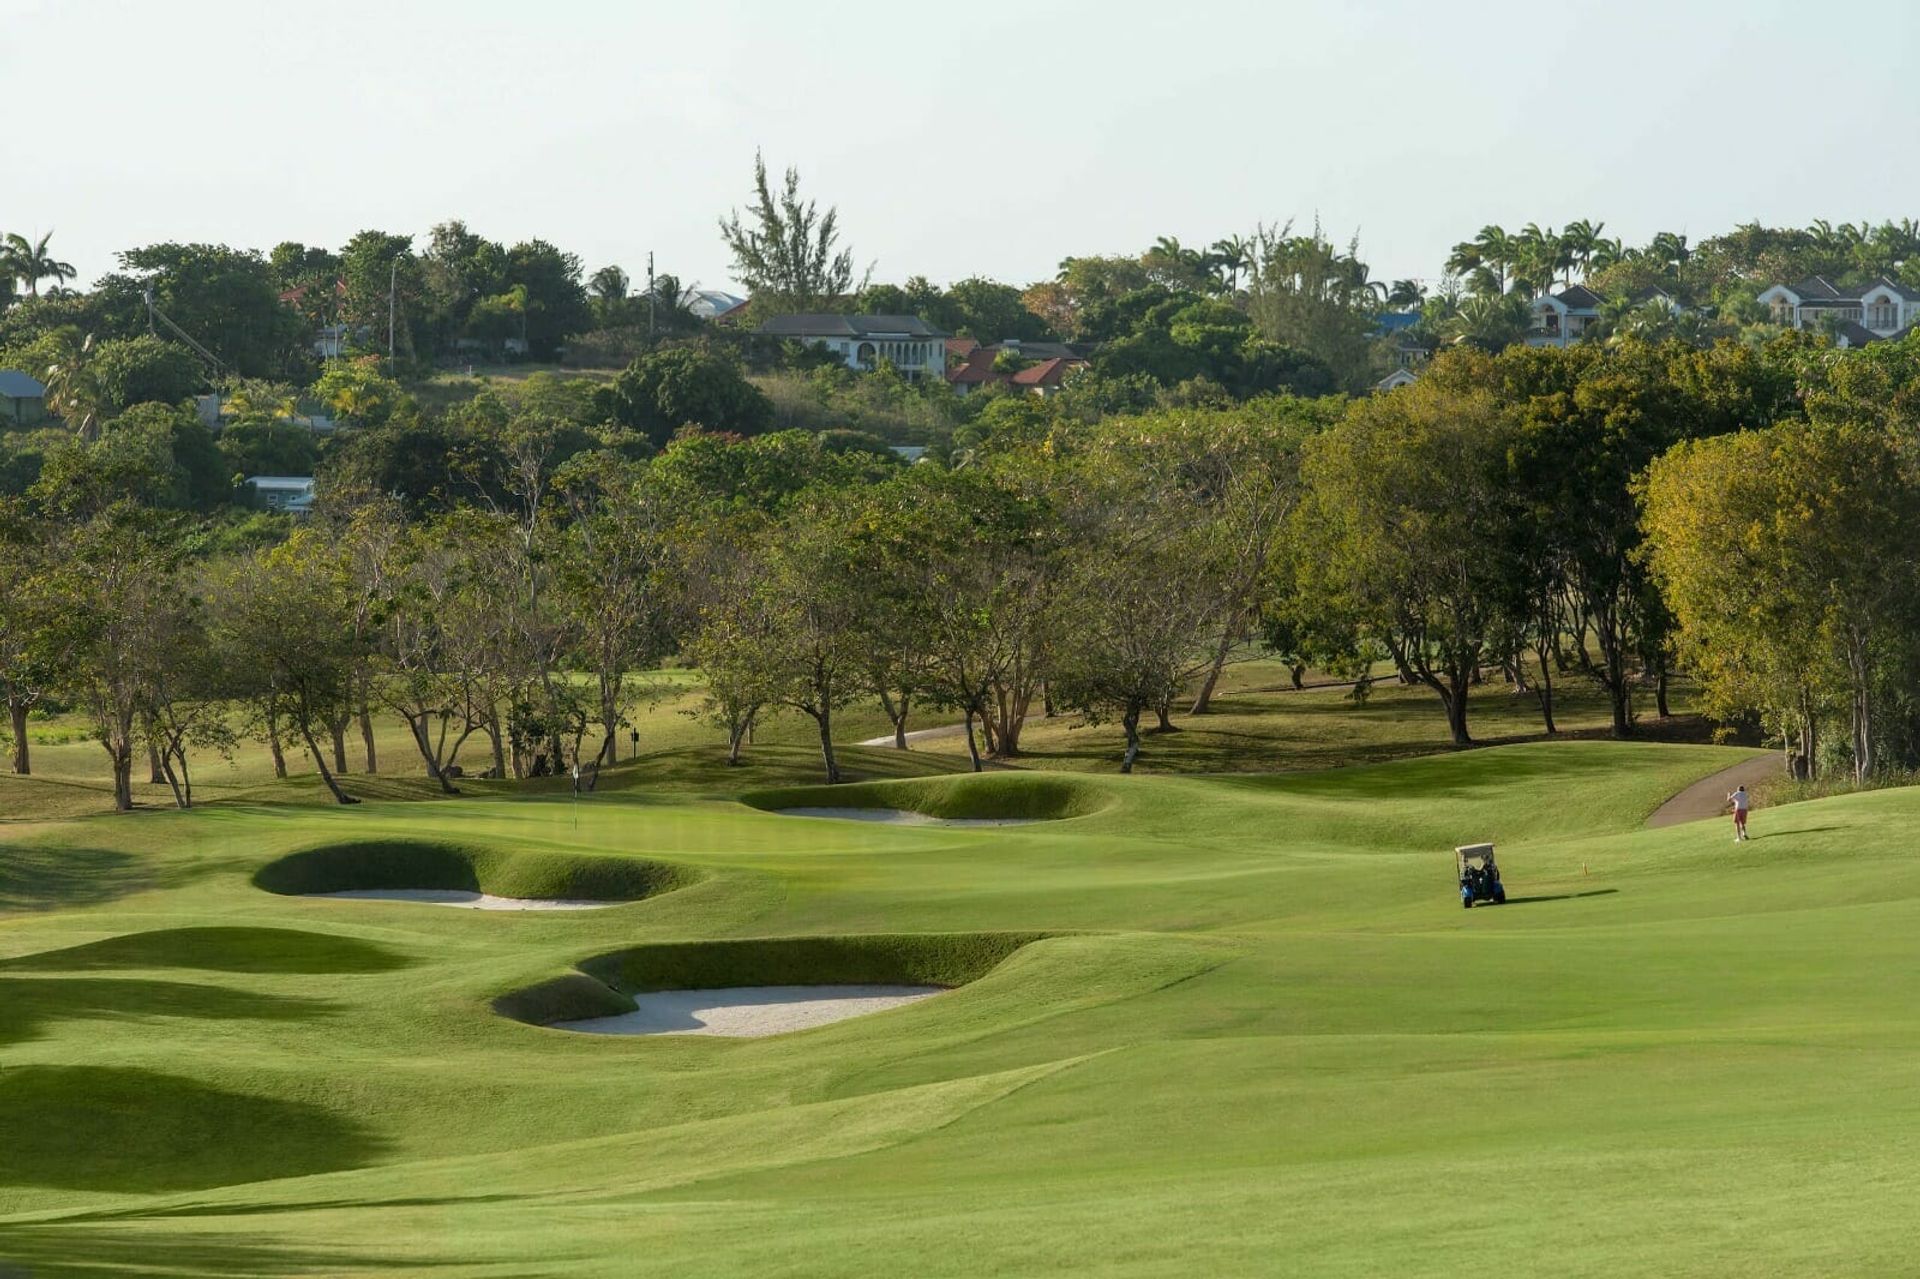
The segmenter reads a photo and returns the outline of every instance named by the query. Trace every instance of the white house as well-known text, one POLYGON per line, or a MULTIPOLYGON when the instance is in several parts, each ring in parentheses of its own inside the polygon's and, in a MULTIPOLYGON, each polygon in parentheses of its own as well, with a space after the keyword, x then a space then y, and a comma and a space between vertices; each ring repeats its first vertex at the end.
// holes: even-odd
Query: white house
POLYGON ((1815 276, 1791 285, 1776 285, 1760 293, 1758 301, 1769 308, 1773 322, 1797 329, 1825 330, 1831 327, 1837 345, 1860 346, 1872 341, 1897 337, 1920 320, 1920 292, 1882 277, 1860 286, 1838 286, 1824 277, 1815 276))
POLYGON ((1564 347, 1580 340, 1588 328, 1598 320, 1602 297, 1584 285, 1576 284, 1556 294, 1543 294, 1532 303, 1532 323, 1525 342, 1530 346, 1564 347))
POLYGON ((268 510, 299 515, 309 512, 315 499, 315 482, 313 477, 275 476, 253 476, 245 478, 244 483, 261 505, 268 510))
POLYGON ((884 359, 910 379, 944 378, 946 371, 946 333, 935 329, 916 316, 873 316, 814 313, 772 317, 759 328, 760 335, 803 342, 835 352, 850 369, 872 370, 884 359))
POLYGON ((1394 369, 1374 384, 1374 393, 1383 393, 1413 384, 1417 379, 1417 373, 1410 367, 1402 366, 1394 369))

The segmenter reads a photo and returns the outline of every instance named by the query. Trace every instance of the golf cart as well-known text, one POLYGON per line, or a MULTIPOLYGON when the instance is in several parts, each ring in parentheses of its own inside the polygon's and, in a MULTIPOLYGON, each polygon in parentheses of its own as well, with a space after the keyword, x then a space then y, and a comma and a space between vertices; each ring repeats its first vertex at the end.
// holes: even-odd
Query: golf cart
POLYGON ((1459 887, 1463 908, 1471 909, 1478 900, 1500 904, 1505 903, 1506 896, 1495 860, 1494 847, 1491 842, 1455 847, 1459 887))

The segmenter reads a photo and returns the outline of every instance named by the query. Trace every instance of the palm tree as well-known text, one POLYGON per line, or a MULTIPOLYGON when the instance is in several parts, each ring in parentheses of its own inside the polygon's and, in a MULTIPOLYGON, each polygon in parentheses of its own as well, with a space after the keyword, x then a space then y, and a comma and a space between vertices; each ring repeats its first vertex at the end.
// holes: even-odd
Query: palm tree
POLYGON ((1415 309, 1421 306, 1427 297, 1427 289, 1416 279, 1401 279, 1393 282, 1386 297, 1386 302, 1389 307, 1399 310, 1415 309))
POLYGON ((1583 219, 1569 223, 1562 233, 1562 242, 1572 263, 1579 266, 1583 280, 1590 274, 1593 260, 1599 247, 1605 242, 1600 236, 1605 224, 1583 219))
POLYGON ((62 330, 54 359, 48 363, 41 376, 46 388, 45 402, 49 411, 58 417, 84 440, 95 439, 106 404, 106 396, 92 364, 92 335, 78 341, 73 330, 62 330))
POLYGON ((1517 292, 1497 296, 1479 295, 1463 299, 1453 317, 1446 323, 1446 336, 1452 341, 1496 352, 1522 339, 1530 325, 1530 314, 1526 299, 1517 292))
POLYGON ((1212 263, 1225 275, 1227 292, 1237 292, 1239 276, 1251 269, 1254 246, 1253 240, 1237 235, 1218 239, 1210 248, 1212 263))
POLYGON ((1510 271, 1515 262, 1516 242, 1504 229, 1493 223, 1483 227, 1473 240, 1456 244, 1445 268, 1449 273, 1465 276, 1472 291, 1478 294, 1501 294, 1506 291, 1510 271))
POLYGON ((49 243, 52 232, 48 231, 36 242, 16 233, 8 233, 0 253, 4 255, 4 268, 12 276, 26 282, 31 297, 38 297, 38 281, 51 277, 57 287, 76 274, 75 268, 52 257, 49 251, 49 243))
POLYGON ((1583 266, 1583 272, 1590 270, 1603 270, 1628 259, 1633 251, 1628 249, 1620 238, 1596 239, 1583 266))
POLYGON ((1514 265, 1512 273, 1515 283, 1531 292, 1547 292, 1571 261, 1563 239, 1550 228, 1543 230, 1535 223, 1529 223, 1514 239, 1514 265))

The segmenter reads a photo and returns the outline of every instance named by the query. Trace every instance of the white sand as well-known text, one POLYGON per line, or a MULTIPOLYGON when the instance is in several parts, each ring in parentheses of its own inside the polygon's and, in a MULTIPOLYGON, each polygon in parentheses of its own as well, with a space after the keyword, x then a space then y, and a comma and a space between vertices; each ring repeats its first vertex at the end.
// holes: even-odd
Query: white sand
POLYGON ((494 911, 538 911, 599 909, 629 904, 625 902, 577 899, 529 899, 505 897, 464 890, 416 889, 368 889, 306 894, 301 896, 320 898, 406 902, 494 911))
POLYGON ((773 986, 653 992, 634 995, 638 1007, 634 1012, 583 1020, 554 1023, 555 1028, 594 1034, 633 1035, 709 1035, 733 1037, 762 1037, 806 1029, 909 1004, 942 993, 945 988, 932 986, 846 985, 842 986, 773 986))
POLYGON ((990 827, 1032 824, 1040 819, 1007 818, 946 819, 908 810, 849 807, 798 807, 774 810, 783 815, 817 818, 828 818, 901 825, 961 827, 990 827))

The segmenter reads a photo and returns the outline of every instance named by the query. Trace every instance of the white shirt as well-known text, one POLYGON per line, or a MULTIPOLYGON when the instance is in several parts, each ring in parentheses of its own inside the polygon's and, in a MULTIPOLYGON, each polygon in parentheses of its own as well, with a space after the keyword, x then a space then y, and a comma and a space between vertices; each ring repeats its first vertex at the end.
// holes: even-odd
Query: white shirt
POLYGON ((1736 791, 1731 797, 1731 801, 1735 810, 1743 812, 1748 810, 1750 797, 1746 791, 1736 791))

